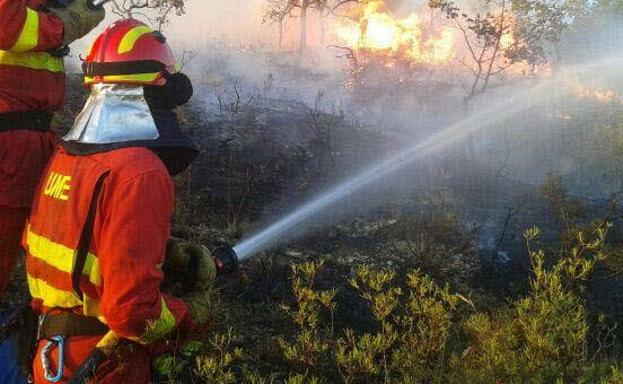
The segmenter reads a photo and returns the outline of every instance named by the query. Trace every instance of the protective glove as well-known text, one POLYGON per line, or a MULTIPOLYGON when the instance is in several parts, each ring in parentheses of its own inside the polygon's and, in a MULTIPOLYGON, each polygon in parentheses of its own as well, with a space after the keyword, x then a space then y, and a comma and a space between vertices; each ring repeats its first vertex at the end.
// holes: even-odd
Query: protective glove
POLYGON ((105 11, 103 7, 93 7, 90 0, 74 0, 66 8, 53 8, 51 11, 63 21, 64 29, 64 37, 63 41, 64 45, 68 45, 72 43, 76 40, 85 36, 101 22, 105 17, 105 11))
POLYGON ((194 321, 201 326, 208 324, 212 317, 211 315, 212 311, 211 303, 210 298, 210 292, 191 292, 181 298, 184 302, 188 305, 191 316, 194 321))
POLYGON ((188 242, 180 239, 173 238, 168 241, 167 246, 166 257, 163 268, 166 274, 174 273, 183 277, 192 284, 191 292, 208 292, 212 287, 217 272, 215 262, 211 253, 206 247, 188 242))

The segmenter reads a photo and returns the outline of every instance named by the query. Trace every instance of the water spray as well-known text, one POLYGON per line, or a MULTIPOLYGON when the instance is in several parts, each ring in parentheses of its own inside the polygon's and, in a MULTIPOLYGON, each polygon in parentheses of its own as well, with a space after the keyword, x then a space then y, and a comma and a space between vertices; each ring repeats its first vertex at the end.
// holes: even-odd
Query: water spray
MULTIPOLYGON (((310 200, 294 211, 265 229, 246 239, 231 249, 241 262, 252 256, 290 238, 295 229, 313 221, 319 213, 333 206, 340 201, 382 178, 382 177, 419 159, 445 148, 494 123, 509 119, 536 103, 537 95, 542 95, 546 92, 548 99, 556 98, 555 92, 564 86, 564 75, 548 80, 516 95, 507 97, 493 105, 459 122, 448 127, 420 142, 413 144, 397 154, 368 169, 338 185, 329 189, 317 197, 310 200)), ((622 58, 611 58, 604 60, 578 65, 569 69, 567 75, 576 75, 589 71, 594 71, 600 66, 608 65, 607 68, 621 65, 622 58)), ((598 71, 603 73, 608 71, 598 71)))

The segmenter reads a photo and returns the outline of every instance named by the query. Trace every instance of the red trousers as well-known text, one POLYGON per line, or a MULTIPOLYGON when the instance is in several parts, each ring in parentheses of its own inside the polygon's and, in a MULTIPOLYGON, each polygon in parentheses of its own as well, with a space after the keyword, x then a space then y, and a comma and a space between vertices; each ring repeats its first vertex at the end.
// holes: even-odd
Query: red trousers
POLYGON ((28 217, 31 203, 42 173, 52 153, 57 140, 56 135, 51 132, 44 133, 25 130, 0 132, 0 301, 21 250, 20 241, 24 225, 28 217))
MULTIPOLYGON (((146 384, 150 383, 151 356, 147 348, 135 343, 126 342, 106 361, 98 369, 95 376, 90 382, 101 384, 146 384)), ((61 383, 66 383, 85 360, 100 339, 100 337, 74 336, 67 338, 64 353, 64 373, 61 383)), ((34 360, 34 384, 50 384, 45 379, 41 356, 41 350, 48 341, 44 340, 39 342, 38 350, 34 360)), ((58 349, 54 348, 49 355, 53 371, 52 375, 56 375, 58 364, 58 349)))

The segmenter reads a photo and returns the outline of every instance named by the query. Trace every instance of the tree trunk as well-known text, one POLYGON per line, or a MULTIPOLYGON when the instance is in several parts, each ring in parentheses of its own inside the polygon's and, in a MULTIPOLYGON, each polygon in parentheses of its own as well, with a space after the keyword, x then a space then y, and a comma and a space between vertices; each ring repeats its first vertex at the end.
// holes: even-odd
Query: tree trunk
POLYGON ((304 51, 307 45, 307 13, 309 5, 309 0, 302 0, 301 7, 301 13, 300 18, 301 16, 300 27, 300 42, 299 51, 302 52, 304 51))
POLYGON ((283 43, 283 19, 280 19, 278 25, 278 35, 279 33, 278 49, 280 51, 282 51, 283 43))
POLYGON ((324 20, 324 7, 319 5, 318 8, 318 16, 320 32, 320 39, 321 45, 325 43, 326 32, 324 20))

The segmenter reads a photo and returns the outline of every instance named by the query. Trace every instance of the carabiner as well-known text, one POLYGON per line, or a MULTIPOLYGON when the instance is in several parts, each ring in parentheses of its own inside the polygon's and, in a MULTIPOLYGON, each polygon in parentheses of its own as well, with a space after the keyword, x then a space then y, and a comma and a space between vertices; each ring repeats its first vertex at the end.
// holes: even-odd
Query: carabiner
POLYGON ((64 350, 66 337, 61 335, 57 335, 59 336, 54 336, 48 340, 47 344, 43 348, 41 354, 42 364, 44 371, 45 379, 50 382, 57 383, 61 381, 63 377, 64 369, 64 350), (56 375, 52 375, 52 364, 49 358, 49 354, 55 347, 59 348, 58 349, 58 366, 57 370, 56 375))

